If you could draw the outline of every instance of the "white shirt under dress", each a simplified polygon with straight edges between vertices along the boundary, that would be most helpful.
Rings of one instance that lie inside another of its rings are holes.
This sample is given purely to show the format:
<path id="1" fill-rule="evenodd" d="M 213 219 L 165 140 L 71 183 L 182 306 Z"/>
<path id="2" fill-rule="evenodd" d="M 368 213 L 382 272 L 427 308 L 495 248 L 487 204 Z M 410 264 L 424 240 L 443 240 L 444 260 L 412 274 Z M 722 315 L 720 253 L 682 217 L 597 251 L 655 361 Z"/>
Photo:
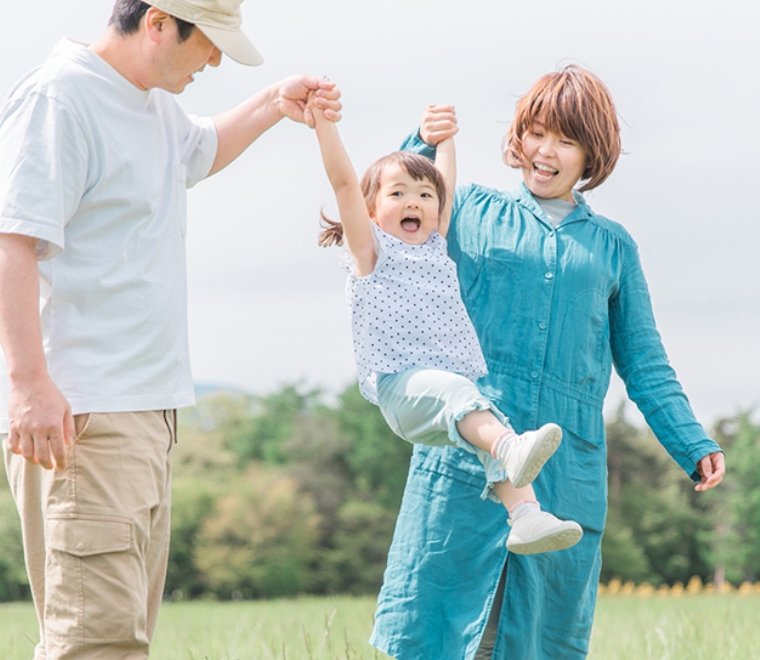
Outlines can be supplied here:
<path id="1" fill-rule="evenodd" d="M 474 329 L 461 298 L 455 264 L 447 255 L 446 240 L 435 231 L 421 246 L 408 244 L 386 233 L 372 223 L 378 261 L 372 273 L 363 277 L 357 276 L 353 259 L 347 254 L 343 264 L 350 274 L 347 284 L 347 301 L 352 314 L 353 341 L 360 391 L 368 401 L 377 404 L 377 373 L 397 373 L 417 366 L 458 373 L 473 381 L 487 374 L 485 361 Z"/>

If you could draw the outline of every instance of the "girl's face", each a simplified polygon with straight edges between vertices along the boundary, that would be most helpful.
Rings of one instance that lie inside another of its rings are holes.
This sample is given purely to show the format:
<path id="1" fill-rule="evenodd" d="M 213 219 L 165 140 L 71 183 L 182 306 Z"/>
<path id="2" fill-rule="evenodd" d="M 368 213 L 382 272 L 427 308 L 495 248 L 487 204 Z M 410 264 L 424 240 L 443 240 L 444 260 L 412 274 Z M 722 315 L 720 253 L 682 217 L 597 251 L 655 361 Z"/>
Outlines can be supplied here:
<path id="1" fill-rule="evenodd" d="M 522 168 L 525 184 L 534 196 L 545 198 L 557 198 L 574 203 L 572 191 L 584 172 L 586 159 L 584 150 L 577 141 L 550 131 L 541 122 L 534 122 L 522 137 Z"/>
<path id="2" fill-rule="evenodd" d="M 383 231 L 408 244 L 422 244 L 426 242 L 433 231 L 437 230 L 439 225 L 439 199 L 434 184 L 426 178 L 417 181 L 404 169 L 396 163 L 391 163 L 382 171 L 380 188 L 375 200 L 374 209 L 370 211 L 370 217 Z"/>

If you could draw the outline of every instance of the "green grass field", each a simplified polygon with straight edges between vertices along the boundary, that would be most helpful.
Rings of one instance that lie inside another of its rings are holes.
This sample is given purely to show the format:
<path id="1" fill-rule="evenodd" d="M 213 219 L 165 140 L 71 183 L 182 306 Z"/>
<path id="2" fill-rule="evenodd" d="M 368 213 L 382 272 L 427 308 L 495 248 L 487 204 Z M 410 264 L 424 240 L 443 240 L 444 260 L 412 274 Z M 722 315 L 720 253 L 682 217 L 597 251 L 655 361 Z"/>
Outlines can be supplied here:
<path id="1" fill-rule="evenodd" d="M 372 626 L 374 598 L 304 598 L 295 600 L 229 603 L 167 603 L 163 606 L 151 656 L 159 660 L 363 660 L 386 658 L 366 643 Z M 599 601 L 589 660 L 747 660 L 760 657 L 760 596 L 742 596 L 733 594 L 658 598 L 618 597 L 602 596 Z M 0 657 L 4 660 L 31 660 L 34 642 L 38 638 L 33 607 L 28 604 L 0 604 Z"/>

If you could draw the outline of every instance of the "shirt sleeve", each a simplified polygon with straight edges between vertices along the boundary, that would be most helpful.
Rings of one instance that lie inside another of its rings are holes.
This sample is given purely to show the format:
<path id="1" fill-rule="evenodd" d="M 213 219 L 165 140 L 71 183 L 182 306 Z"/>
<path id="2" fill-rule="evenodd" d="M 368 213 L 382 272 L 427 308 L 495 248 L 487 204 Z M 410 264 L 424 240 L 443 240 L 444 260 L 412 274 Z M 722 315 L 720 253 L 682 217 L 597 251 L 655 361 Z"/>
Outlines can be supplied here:
<path id="1" fill-rule="evenodd" d="M 616 370 L 624 382 L 629 396 L 637 405 L 656 436 L 677 463 L 697 482 L 700 478 L 695 466 L 702 457 L 721 450 L 697 421 L 667 356 L 655 324 L 650 297 L 636 246 L 631 240 L 624 245 L 625 255 L 619 289 L 610 301 L 610 325 L 612 354 Z"/>
<path id="2" fill-rule="evenodd" d="M 175 119 L 174 123 L 177 128 L 177 138 L 179 146 L 179 155 L 181 163 L 185 166 L 186 176 L 186 187 L 190 188 L 208 176 L 217 153 L 218 142 L 216 129 L 212 117 L 202 117 L 190 116 L 185 113 L 173 97 L 169 99 L 172 104 Z"/>
<path id="3" fill-rule="evenodd" d="M 24 235 L 39 239 L 37 245 L 37 257 L 41 260 L 53 258 L 64 250 L 64 227 L 74 214 L 87 187 L 89 148 L 87 136 L 73 113 L 61 103 L 38 93 L 31 93 L 20 99 L 13 99 L 3 106 L 0 116 L 0 232 Z"/>

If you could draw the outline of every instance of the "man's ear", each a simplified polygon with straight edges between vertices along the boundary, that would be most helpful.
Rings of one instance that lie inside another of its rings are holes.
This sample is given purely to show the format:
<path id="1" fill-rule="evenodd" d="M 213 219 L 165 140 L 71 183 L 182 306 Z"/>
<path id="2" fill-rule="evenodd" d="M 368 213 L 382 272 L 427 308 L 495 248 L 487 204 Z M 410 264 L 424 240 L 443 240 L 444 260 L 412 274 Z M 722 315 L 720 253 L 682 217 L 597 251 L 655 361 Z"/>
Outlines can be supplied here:
<path id="1" fill-rule="evenodd" d="M 150 7 L 146 12 L 143 18 L 143 25 L 146 31 L 146 34 L 151 41 L 158 43 L 166 32 L 168 26 L 173 19 L 171 15 L 154 7 Z"/>

